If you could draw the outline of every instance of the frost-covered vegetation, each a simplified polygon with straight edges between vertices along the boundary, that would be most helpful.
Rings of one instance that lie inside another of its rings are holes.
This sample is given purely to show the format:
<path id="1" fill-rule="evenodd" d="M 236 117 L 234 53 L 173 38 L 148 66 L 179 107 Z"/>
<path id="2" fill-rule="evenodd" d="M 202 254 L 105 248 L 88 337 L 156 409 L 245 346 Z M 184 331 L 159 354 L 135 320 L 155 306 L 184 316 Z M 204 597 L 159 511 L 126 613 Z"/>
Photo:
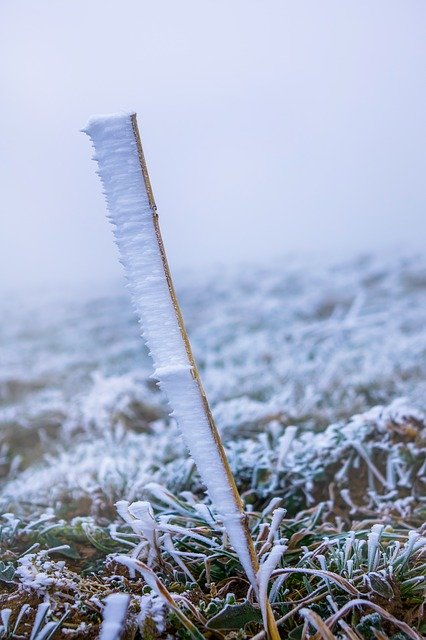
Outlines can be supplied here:
<path id="1" fill-rule="evenodd" d="M 376 259 L 367 257 L 327 267 L 312 260 L 310 265 L 287 261 L 272 266 L 178 278 L 179 297 L 202 376 L 248 516 L 248 522 L 282 638 L 417 639 L 424 634 L 426 475 L 426 264 L 420 257 Z M 1 632 L 4 638 L 99 637 L 106 602 L 103 640 L 122 632 L 126 638 L 262 637 L 260 613 L 220 518 L 210 504 L 162 397 L 151 378 L 151 368 L 125 293 L 98 290 L 95 296 L 77 292 L 66 297 L 15 294 L 2 297 L 0 392 L 2 504 L 0 574 Z M 110 597 L 116 593 L 130 594 L 129 600 Z"/>

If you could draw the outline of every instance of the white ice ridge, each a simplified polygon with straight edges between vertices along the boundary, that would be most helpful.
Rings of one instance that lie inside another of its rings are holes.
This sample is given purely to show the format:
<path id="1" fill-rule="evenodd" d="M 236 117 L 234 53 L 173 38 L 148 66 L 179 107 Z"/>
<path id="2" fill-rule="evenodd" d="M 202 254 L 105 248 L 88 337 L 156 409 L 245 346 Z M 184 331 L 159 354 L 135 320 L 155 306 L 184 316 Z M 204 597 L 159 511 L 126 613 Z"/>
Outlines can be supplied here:
<path id="1" fill-rule="evenodd" d="M 258 592 L 256 574 L 252 562 L 240 511 L 237 505 L 215 437 L 208 420 L 199 387 L 193 375 L 193 368 L 188 356 L 167 282 L 154 222 L 155 213 L 151 207 L 139 159 L 137 144 L 131 118 L 131 113 L 92 117 L 84 130 L 91 138 L 99 168 L 98 172 L 102 182 L 116 241 L 144 338 L 154 362 L 155 376 L 169 401 L 171 408 L 215 508 L 220 513 L 232 544 L 256 592 Z"/>

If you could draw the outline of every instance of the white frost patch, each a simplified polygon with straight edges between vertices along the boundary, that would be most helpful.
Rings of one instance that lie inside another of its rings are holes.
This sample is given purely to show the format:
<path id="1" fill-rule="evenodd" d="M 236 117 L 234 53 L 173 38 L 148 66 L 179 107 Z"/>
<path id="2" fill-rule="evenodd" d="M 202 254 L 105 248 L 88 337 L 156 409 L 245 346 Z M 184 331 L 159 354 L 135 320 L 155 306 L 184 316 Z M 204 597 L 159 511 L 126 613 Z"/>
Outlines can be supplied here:
<path id="1" fill-rule="evenodd" d="M 181 460 L 186 452 L 175 425 L 167 425 L 160 423 L 152 435 L 127 432 L 120 435 L 112 434 L 108 431 L 102 436 L 93 437 L 91 441 L 76 442 L 69 449 L 58 452 L 55 457 L 47 457 L 43 465 L 36 468 L 30 467 L 3 487 L 2 496 L 4 502 L 27 502 L 55 504 L 66 496 L 77 500 L 87 495 L 93 502 L 93 513 L 107 504 L 111 505 L 125 496 L 132 500 L 138 497 L 146 484 L 154 479 L 161 480 L 163 476 L 162 470 L 155 473 L 154 469 L 163 469 L 166 461 Z"/>
<path id="2" fill-rule="evenodd" d="M 96 371 L 92 377 L 93 385 L 87 395 L 83 398 L 79 407 L 79 414 L 74 416 L 74 422 L 88 430 L 105 431 L 106 426 L 112 428 L 126 420 L 130 422 L 136 422 L 138 416 L 134 414 L 133 406 L 138 407 L 141 413 L 145 413 L 147 422 L 161 415 L 162 411 L 159 405 L 155 405 L 141 383 L 131 374 L 107 377 Z"/>
<path id="3" fill-rule="evenodd" d="M 49 559 L 47 551 L 42 551 L 36 554 L 27 554 L 18 559 L 18 566 L 15 573 L 19 580 L 21 589 L 28 591 L 35 591 L 41 595 L 46 594 L 49 588 L 53 586 L 59 588 L 66 588 L 70 590 L 77 590 L 76 586 L 72 581 L 68 579 L 64 572 L 65 565 L 65 561 L 53 561 Z"/>
<path id="4" fill-rule="evenodd" d="M 140 632 L 143 634 L 145 622 L 149 619 L 153 621 L 158 632 L 160 635 L 164 632 L 166 625 L 166 617 L 168 609 L 162 598 L 157 593 L 152 592 L 149 594 L 144 595 L 139 598 L 140 612 L 138 615 L 137 620 Z"/>
<path id="5" fill-rule="evenodd" d="M 130 600 L 130 596 L 128 594 L 120 593 L 115 593 L 108 595 L 105 599 L 105 605 L 102 613 L 103 619 L 100 636 L 100 640 L 119 640 L 126 621 L 126 616 Z"/>

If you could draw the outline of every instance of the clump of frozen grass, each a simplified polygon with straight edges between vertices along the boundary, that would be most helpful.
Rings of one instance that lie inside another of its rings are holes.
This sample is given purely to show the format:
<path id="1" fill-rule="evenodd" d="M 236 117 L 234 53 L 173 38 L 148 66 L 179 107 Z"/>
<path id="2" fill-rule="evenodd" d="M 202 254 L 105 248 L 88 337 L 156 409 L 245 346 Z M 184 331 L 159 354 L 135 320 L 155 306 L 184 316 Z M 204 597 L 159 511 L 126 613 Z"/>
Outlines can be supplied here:
<path id="1" fill-rule="evenodd" d="M 63 546 L 18 555 L 19 548 L 28 542 L 28 526 L 8 519 L 9 531 L 13 538 L 7 563 L 13 568 L 0 601 L 3 609 L 10 610 L 9 623 L 14 625 L 24 601 L 28 604 L 27 618 L 32 621 L 40 601 L 48 600 L 51 621 L 67 616 L 61 623 L 62 633 L 79 639 L 100 633 L 105 599 L 111 594 L 128 594 L 129 604 L 125 625 L 130 637 L 153 637 L 186 632 L 197 638 L 210 634 L 214 637 L 244 629 L 242 637 L 263 637 L 260 613 L 237 556 L 230 544 L 219 515 L 191 494 L 176 496 L 160 485 L 149 485 L 146 502 L 120 503 L 121 520 L 110 526 L 110 547 L 106 546 L 105 532 L 93 522 L 82 528 L 81 521 L 68 529 L 66 535 L 72 544 L 85 529 L 90 534 L 82 548 L 87 559 L 91 545 L 103 559 L 95 573 L 88 571 L 78 558 L 59 557 L 67 551 Z M 354 523 L 352 530 L 344 531 L 339 523 L 322 522 L 322 505 L 290 518 L 275 499 L 262 511 L 248 511 L 249 529 L 263 572 L 262 589 L 267 589 L 282 637 L 300 637 L 307 640 L 313 631 L 305 623 L 324 625 L 335 638 L 366 638 L 374 637 L 374 629 L 384 638 L 407 637 L 419 640 L 424 632 L 423 605 L 426 564 L 426 537 L 423 531 L 381 524 Z M 64 524 L 46 520 L 30 527 L 39 546 L 47 546 L 47 527 L 57 525 L 60 533 Z"/>
<path id="2" fill-rule="evenodd" d="M 185 452 L 176 429 L 163 423 L 151 424 L 150 433 L 135 434 L 118 427 L 111 431 L 106 431 L 104 438 L 94 435 L 92 441 L 74 439 L 75 445 L 71 450 L 66 446 L 59 447 L 55 456 L 47 455 L 38 469 L 28 468 L 4 486 L 2 496 L 3 508 L 34 513 L 34 508 L 44 509 L 52 504 L 59 513 L 78 515 L 94 514 L 99 517 L 106 514 L 110 516 L 115 502 L 125 496 L 131 498 L 140 494 L 146 482 L 155 475 L 160 475 L 160 470 L 167 461 L 181 459 Z"/>
<path id="3" fill-rule="evenodd" d="M 64 578 L 65 561 L 53 561 L 49 559 L 47 550 L 42 552 L 31 554 L 28 553 L 18 559 L 18 566 L 15 573 L 15 577 L 19 580 L 20 586 L 24 589 L 30 591 L 35 591 L 39 594 L 44 594 L 50 586 L 58 589 L 65 588 L 76 591 L 76 585 Z M 51 552 L 56 550 L 48 550 Z"/>
<path id="4" fill-rule="evenodd" d="M 68 612 L 65 612 L 63 616 L 58 620 L 48 620 L 51 614 L 50 610 L 49 603 L 43 603 L 39 604 L 36 610 L 32 610 L 30 605 L 27 603 L 22 605 L 14 619 L 12 624 L 11 620 L 12 610 L 7 608 L 0 610 L 1 623 L 0 628 L 0 638 L 5 639 L 17 639 L 27 637 L 31 640 L 47 640 L 53 636 L 62 626 L 65 619 L 67 618 Z"/>
<path id="5" fill-rule="evenodd" d="M 86 431 L 99 433 L 112 430 L 117 427 L 129 428 L 133 431 L 150 431 L 150 424 L 166 416 L 165 410 L 140 381 L 136 380 L 133 375 L 110 376 L 106 377 L 96 372 L 93 376 L 93 385 L 88 394 L 82 400 L 79 406 L 79 413 L 64 426 L 69 429 L 82 429 Z"/>
<path id="6" fill-rule="evenodd" d="M 282 497 L 291 513 L 296 513 L 299 509 L 324 501 L 328 517 L 340 517 L 350 521 L 359 518 L 374 518 L 378 516 L 388 521 L 411 522 L 422 523 L 426 507 L 424 488 L 426 481 L 426 418 L 423 412 L 401 398 L 387 407 L 376 407 L 365 413 L 353 417 L 350 421 L 330 425 L 325 431 L 314 434 L 303 431 L 296 433 L 274 425 L 259 438 L 231 443 L 229 456 L 232 469 L 246 490 L 244 494 L 255 502 L 276 495 Z"/>
<path id="7" fill-rule="evenodd" d="M 272 422 L 262 435 L 228 442 L 226 449 L 232 470 L 246 501 L 256 508 L 262 507 L 274 496 L 283 500 L 288 512 L 295 516 L 299 510 L 324 502 L 324 519 L 341 519 L 349 524 L 357 520 L 381 518 L 385 521 L 418 525 L 424 521 L 425 508 L 424 488 L 426 481 L 426 421 L 424 413 L 405 400 L 399 400 L 386 407 L 376 407 L 347 421 L 331 425 L 322 432 L 313 433 Z M 3 505 L 8 510 L 29 511 L 25 504 L 41 505 L 42 509 L 54 504 L 58 513 L 76 515 L 113 516 L 115 501 L 123 499 L 133 501 L 142 497 L 147 483 L 153 481 L 164 484 L 174 492 L 189 490 L 202 497 L 204 490 L 191 460 L 185 458 L 185 450 L 174 427 L 163 421 L 155 421 L 148 433 L 135 434 L 121 429 L 106 433 L 103 439 L 95 438 L 89 443 L 84 440 L 71 451 L 63 451 L 55 457 L 50 456 L 38 470 L 29 469 L 8 483 L 3 490 Z"/>

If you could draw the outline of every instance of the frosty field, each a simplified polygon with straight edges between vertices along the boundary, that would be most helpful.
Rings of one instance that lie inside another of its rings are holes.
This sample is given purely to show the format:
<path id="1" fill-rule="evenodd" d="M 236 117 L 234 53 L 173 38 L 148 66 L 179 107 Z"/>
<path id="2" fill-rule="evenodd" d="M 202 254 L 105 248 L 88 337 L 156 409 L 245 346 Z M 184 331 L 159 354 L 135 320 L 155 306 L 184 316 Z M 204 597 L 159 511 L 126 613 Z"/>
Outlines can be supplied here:
<path id="1" fill-rule="evenodd" d="M 267 558 L 273 542 L 281 541 L 282 556 L 272 580 L 270 598 L 284 638 L 421 638 L 425 631 L 423 603 L 425 589 L 426 373 L 426 261 L 421 257 L 390 255 L 384 258 L 366 256 L 329 265 L 317 259 L 276 261 L 268 267 L 249 266 L 176 277 L 178 294 L 200 371 L 248 516 L 258 556 Z M 143 345 L 127 293 L 121 283 L 85 291 L 20 291 L 1 296 L 0 422 L 1 506 L 0 604 L 4 638 L 30 638 L 38 606 L 40 625 L 39 637 L 98 638 L 105 598 L 116 591 L 131 594 L 123 615 L 124 638 L 262 637 L 258 609 L 246 599 L 248 587 L 239 563 L 207 498 L 181 437 L 151 376 L 153 368 Z M 164 586 L 148 586 L 150 578 L 139 571 L 136 556 L 145 562 Z M 167 606 L 159 593 L 163 587 L 170 591 L 172 605 Z"/>

